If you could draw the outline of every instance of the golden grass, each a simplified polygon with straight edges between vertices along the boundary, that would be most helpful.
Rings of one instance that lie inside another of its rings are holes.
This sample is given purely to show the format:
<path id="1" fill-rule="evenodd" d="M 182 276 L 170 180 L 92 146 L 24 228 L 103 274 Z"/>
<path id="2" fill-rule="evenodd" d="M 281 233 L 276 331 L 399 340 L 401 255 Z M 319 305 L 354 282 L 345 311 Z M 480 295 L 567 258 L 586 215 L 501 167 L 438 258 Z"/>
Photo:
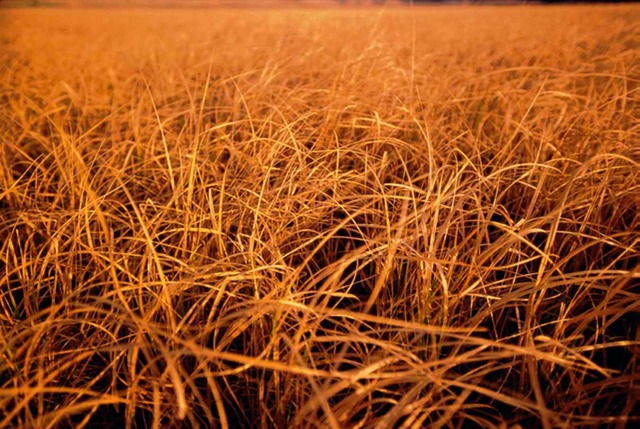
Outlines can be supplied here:
<path id="1" fill-rule="evenodd" d="M 639 287 L 640 117 L 640 7 L 595 7 L 441 8 L 342 10 L 137 10 L 26 10 L 1 12 L 0 49 L 0 427 L 361 427 L 365 428 L 622 426 L 638 421 Z"/>

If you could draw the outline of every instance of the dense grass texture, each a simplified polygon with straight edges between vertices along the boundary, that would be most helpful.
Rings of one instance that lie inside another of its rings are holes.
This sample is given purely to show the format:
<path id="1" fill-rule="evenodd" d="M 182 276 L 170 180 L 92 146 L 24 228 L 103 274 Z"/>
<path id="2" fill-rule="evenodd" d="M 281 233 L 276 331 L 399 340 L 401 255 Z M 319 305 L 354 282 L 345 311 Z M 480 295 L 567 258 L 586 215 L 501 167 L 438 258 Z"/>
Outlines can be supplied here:
<path id="1" fill-rule="evenodd" d="M 455 7 L 282 10 L 0 10 L 0 427 L 237 427 L 400 428 L 630 426 L 639 422 L 640 204 L 640 6 L 583 7 Z"/>

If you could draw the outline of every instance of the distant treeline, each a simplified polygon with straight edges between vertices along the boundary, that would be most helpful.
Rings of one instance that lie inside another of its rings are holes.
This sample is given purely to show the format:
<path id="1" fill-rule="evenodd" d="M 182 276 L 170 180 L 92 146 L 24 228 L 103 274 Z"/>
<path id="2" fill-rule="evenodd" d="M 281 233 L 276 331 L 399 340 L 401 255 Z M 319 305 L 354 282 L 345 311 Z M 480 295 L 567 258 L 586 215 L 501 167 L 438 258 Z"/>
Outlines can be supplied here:
<path id="1" fill-rule="evenodd" d="M 632 2 L 636 2 L 639 0 L 536 0 L 532 1 L 528 0 L 515 0 L 511 1 L 507 0 L 466 0 L 462 1 L 450 0 L 400 0 L 401 3 L 409 4 L 414 3 L 412 4 L 446 3 L 550 3 L 611 3 Z M 384 3 L 384 0 L 379 0 L 379 2 Z"/>
<path id="2" fill-rule="evenodd" d="M 540 3 L 554 4 L 561 3 L 608 3 L 635 2 L 640 0 L 0 0 L 0 7 L 21 7 L 90 6 L 136 6 L 145 5 L 159 7 L 179 7 L 235 5 L 258 6 L 284 4 L 314 4 L 318 5 L 339 3 L 347 5 L 363 4 L 442 4 L 446 3 L 463 4 L 507 4 Z"/>

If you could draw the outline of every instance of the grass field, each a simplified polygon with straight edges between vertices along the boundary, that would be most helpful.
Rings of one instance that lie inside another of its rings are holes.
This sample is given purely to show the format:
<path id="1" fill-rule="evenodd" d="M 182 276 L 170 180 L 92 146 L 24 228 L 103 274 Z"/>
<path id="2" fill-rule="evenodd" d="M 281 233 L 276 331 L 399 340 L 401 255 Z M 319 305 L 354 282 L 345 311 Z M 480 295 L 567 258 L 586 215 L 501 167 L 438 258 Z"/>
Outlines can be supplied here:
<path id="1" fill-rule="evenodd" d="M 640 217 L 640 6 L 454 7 L 338 9 L 90 10 L 3 10 L 0 19 L 0 427 L 291 427 L 348 428 L 632 426 L 640 421 Z"/>

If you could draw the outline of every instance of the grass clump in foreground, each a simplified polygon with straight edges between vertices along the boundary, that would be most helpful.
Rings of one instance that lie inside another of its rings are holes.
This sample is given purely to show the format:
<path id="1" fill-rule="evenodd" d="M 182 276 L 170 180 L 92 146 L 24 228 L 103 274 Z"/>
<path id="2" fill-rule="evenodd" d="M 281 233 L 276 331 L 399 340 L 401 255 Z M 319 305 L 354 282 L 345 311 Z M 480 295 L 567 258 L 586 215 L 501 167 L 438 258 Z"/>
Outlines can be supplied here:
<path id="1" fill-rule="evenodd" d="M 348 11 L 3 11 L 0 81 L 0 427 L 92 427 L 104 424 L 133 427 L 357 427 L 623 426 L 638 421 L 639 273 L 638 266 L 640 168 L 638 6 L 570 8 L 455 8 Z"/>

